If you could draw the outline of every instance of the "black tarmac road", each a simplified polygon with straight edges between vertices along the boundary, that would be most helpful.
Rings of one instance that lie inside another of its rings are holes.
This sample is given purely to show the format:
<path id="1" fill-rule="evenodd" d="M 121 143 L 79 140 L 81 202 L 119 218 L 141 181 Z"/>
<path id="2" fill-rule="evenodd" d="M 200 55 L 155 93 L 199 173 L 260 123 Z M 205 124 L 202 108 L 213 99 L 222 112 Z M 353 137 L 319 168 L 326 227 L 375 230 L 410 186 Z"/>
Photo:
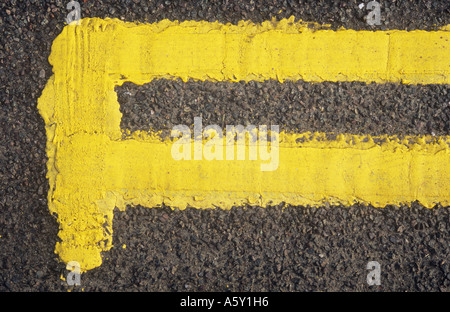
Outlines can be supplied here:
<path id="1" fill-rule="evenodd" d="M 0 291 L 197 291 L 450 291 L 450 207 L 437 206 L 429 210 L 416 203 L 408 206 L 377 208 L 359 205 L 350 206 L 296 207 L 282 205 L 271 207 L 236 207 L 228 211 L 217 209 L 198 210 L 189 208 L 181 211 L 167 207 L 129 207 L 125 212 L 115 211 L 113 248 L 104 254 L 102 266 L 81 275 L 81 286 L 72 288 L 62 278 L 69 274 L 54 252 L 59 225 L 47 209 L 46 140 L 44 125 L 36 107 L 37 100 L 52 72 L 48 59 L 52 42 L 65 25 L 67 1 L 7 0 L 0 4 Z M 143 86 L 127 84 L 117 89 L 123 115 L 122 128 L 133 130 L 163 130 L 164 134 L 177 124 L 190 124 L 199 114 L 207 124 L 276 124 L 287 131 L 314 131 L 361 134 L 423 134 L 450 135 L 450 85 L 407 86 L 395 84 L 331 83 L 313 84 L 305 82 L 223 83 L 158 80 Z M 298 19 L 330 24 L 335 29 L 342 27 L 358 30 L 413 29 L 433 30 L 450 22 L 450 2 L 446 0 L 424 1 L 380 1 L 382 26 L 368 26 L 364 19 L 368 12 L 358 6 L 365 1 L 295 1 L 291 0 L 235 1 L 230 0 L 160 1 L 123 0 L 119 1 L 84 0 L 80 1 L 82 17 L 114 17 L 128 21 L 155 22 L 166 18 L 172 20 L 203 20 L 235 23 L 243 19 L 257 22 L 294 15 Z M 381 286 L 369 286 L 366 282 L 368 261 L 380 262 Z"/>

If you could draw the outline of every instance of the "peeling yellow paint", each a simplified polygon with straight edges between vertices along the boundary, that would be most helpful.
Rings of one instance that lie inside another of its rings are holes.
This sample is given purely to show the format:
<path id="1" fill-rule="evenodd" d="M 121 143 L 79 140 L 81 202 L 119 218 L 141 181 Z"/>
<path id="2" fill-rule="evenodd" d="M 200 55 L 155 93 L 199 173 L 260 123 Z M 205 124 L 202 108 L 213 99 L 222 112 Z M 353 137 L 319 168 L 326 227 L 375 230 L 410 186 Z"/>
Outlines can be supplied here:
<path id="1" fill-rule="evenodd" d="M 153 24 L 124 23 L 118 20 L 83 19 L 79 25 L 67 25 L 53 43 L 50 59 L 54 74 L 48 82 L 38 102 L 38 108 L 46 124 L 49 185 L 48 204 L 51 212 L 57 214 L 60 230 L 55 251 L 64 262 L 78 261 L 83 272 L 101 265 L 101 252 L 111 249 L 113 209 L 140 204 L 150 208 L 165 203 L 174 207 L 223 208 L 249 203 L 263 205 L 284 202 L 295 205 L 350 204 L 360 202 L 380 207 L 390 204 L 409 203 L 417 200 L 429 208 L 438 202 L 448 206 L 450 199 L 449 137 L 384 137 L 385 143 L 378 144 L 369 136 L 341 135 L 335 140 L 327 140 L 324 133 L 280 134 L 278 170 L 263 172 L 259 169 L 263 160 L 241 161 L 174 161 L 171 156 L 172 141 L 162 141 L 156 133 L 138 132 L 123 140 L 120 125 L 121 114 L 114 87 L 126 81 L 143 84 L 159 78 L 173 78 L 221 81 L 279 80 L 344 81 L 423 83 L 449 84 L 449 32 L 389 31 L 317 30 L 293 19 L 257 24 L 242 21 L 237 25 L 201 22 L 171 22 L 166 20 Z"/>

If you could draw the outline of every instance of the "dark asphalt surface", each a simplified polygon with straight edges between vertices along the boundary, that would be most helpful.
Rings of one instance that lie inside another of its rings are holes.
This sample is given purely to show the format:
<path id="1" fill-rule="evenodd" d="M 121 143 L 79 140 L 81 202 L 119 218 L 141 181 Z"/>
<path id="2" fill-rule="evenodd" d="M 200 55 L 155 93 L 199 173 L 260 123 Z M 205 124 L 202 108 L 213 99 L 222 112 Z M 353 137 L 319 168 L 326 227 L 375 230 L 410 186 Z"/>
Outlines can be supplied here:
<path id="1" fill-rule="evenodd" d="M 284 206 L 268 207 L 237 207 L 228 211 L 213 209 L 209 210 L 130 207 L 124 212 L 116 211 L 113 223 L 115 247 L 103 255 L 104 265 L 82 275 L 80 286 L 73 291 L 441 291 L 450 292 L 450 208 L 438 206 L 430 210 L 414 202 L 411 207 L 390 206 L 383 208 L 355 205 L 351 207 L 327 206 L 317 208 Z M 46 177 L 45 129 L 36 107 L 38 98 L 52 72 L 48 59 L 52 42 L 63 28 L 67 1 L 7 0 L 0 3 L 0 202 L 0 291 L 67 291 L 70 287 L 60 278 L 68 273 L 53 251 L 57 240 L 58 224 L 47 208 L 48 183 Z M 285 130 L 339 132 L 366 134 L 450 134 L 450 86 L 405 86 L 393 84 L 332 83 L 316 84 L 301 82 L 273 82 L 241 84 L 172 81 L 160 80 L 141 87 L 126 85 L 117 89 L 123 114 L 123 129 L 170 129 L 173 124 L 188 123 L 201 111 L 205 123 L 219 123 L 225 113 L 224 123 L 278 124 Z M 141 1 L 137 0 L 107 1 L 80 1 L 83 17 L 115 17 L 129 21 L 154 22 L 167 18 L 173 20 L 203 20 L 235 23 L 245 18 L 255 22 L 292 16 L 308 21 L 331 24 L 334 29 L 342 27 L 359 30 L 392 29 L 418 29 L 431 30 L 450 23 L 450 1 L 381 1 L 383 26 L 369 27 L 362 17 L 368 13 L 358 8 L 359 1 Z M 373 260 L 381 263 L 381 286 L 367 286 L 367 262 Z"/>
<path id="2" fill-rule="evenodd" d="M 223 128 L 227 125 L 280 125 L 280 131 L 295 132 L 325 132 L 331 134 L 345 133 L 376 136 L 389 135 L 448 135 L 450 131 L 450 87 L 446 85 L 406 85 L 353 82 L 332 82 L 314 83 L 302 81 L 289 81 L 282 83 L 271 80 L 264 82 L 234 83 L 230 82 L 190 81 L 185 83 L 180 80 L 158 79 L 142 86 L 127 82 L 116 89 L 122 113 L 121 128 L 131 130 L 162 131 L 162 137 L 170 136 L 171 129 L 178 124 L 193 125 L 194 117 L 201 116 L 205 125 L 216 124 Z"/>

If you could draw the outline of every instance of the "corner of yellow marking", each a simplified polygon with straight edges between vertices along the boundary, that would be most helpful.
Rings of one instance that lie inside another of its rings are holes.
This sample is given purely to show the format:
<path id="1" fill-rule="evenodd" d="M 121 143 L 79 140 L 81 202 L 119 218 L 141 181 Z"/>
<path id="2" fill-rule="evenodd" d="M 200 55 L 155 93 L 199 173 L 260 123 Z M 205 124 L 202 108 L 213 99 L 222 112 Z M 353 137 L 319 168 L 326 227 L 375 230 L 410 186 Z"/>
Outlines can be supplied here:
<path id="1" fill-rule="evenodd" d="M 341 30 L 337 31 L 311 29 L 308 23 L 291 19 L 256 24 L 242 21 L 237 25 L 189 21 L 180 23 L 166 20 L 152 24 L 127 23 L 114 19 L 82 19 L 79 25 L 68 25 L 54 41 L 49 59 L 54 71 L 38 101 L 38 108 L 46 124 L 49 190 L 48 199 L 50 211 L 56 214 L 60 225 L 59 238 L 55 251 L 64 262 L 77 261 L 83 272 L 101 265 L 101 252 L 111 249 L 113 209 L 139 204 L 152 207 L 165 203 L 182 208 L 189 206 L 203 208 L 218 206 L 223 208 L 250 203 L 264 204 L 282 202 L 300 205 L 322 205 L 325 199 L 335 203 L 350 204 L 363 201 L 377 206 L 410 202 L 416 200 L 429 207 L 436 203 L 449 204 L 450 185 L 448 137 L 444 137 L 432 144 L 421 143 L 418 137 L 415 144 L 405 144 L 394 138 L 380 146 L 356 136 L 344 135 L 335 141 L 309 139 L 297 144 L 297 139 L 308 134 L 280 134 L 279 167 L 276 171 L 260 172 L 261 161 L 175 161 L 170 157 L 171 143 L 161 141 L 155 133 L 147 133 L 123 141 L 120 126 L 121 115 L 114 87 L 126 81 L 143 84 L 159 78 L 173 78 L 221 81 L 279 80 L 342 81 L 425 83 L 449 83 L 449 33 L 445 31 L 434 32 L 414 31 L 364 32 Z"/>

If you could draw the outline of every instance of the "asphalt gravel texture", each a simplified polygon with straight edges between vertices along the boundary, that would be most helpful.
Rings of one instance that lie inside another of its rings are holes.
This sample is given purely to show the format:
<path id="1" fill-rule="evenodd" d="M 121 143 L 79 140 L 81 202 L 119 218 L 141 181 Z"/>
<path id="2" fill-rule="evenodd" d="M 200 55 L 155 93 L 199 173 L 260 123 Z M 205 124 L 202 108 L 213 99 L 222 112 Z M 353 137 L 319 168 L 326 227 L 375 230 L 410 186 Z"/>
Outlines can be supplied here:
<path id="1" fill-rule="evenodd" d="M 283 83 L 272 80 L 264 82 L 230 82 L 190 81 L 186 83 L 180 80 L 158 79 L 142 86 L 127 82 L 116 89 L 122 115 L 121 128 L 133 132 L 139 130 L 161 132 L 163 138 L 170 137 L 171 129 L 178 124 L 188 125 L 193 130 L 194 117 L 201 117 L 204 125 L 217 124 L 223 129 L 228 125 L 280 125 L 280 131 L 301 133 L 306 132 L 325 132 L 331 136 L 343 133 L 377 136 L 430 135 L 437 136 L 450 134 L 450 89 L 448 85 L 401 85 L 390 83 L 385 84 L 354 82 L 330 82 L 316 83 L 301 81 L 287 81 Z"/>
<path id="2" fill-rule="evenodd" d="M 37 100 L 52 72 L 48 59 L 52 42 L 65 26 L 66 1 L 8 0 L 0 4 L 0 291 L 359 291 L 450 291 L 450 209 L 439 205 L 429 210 L 415 202 L 408 206 L 376 208 L 368 205 L 308 207 L 281 205 L 270 207 L 244 206 L 229 210 L 213 209 L 199 210 L 191 208 L 180 210 L 169 207 L 129 207 L 125 212 L 115 211 L 113 223 L 113 248 L 103 254 L 103 265 L 81 275 L 81 287 L 69 287 L 62 278 L 69 274 L 54 252 L 59 225 L 47 208 L 48 182 L 46 178 L 46 138 L 44 124 L 36 108 Z M 450 94 L 448 85 L 408 86 L 397 84 L 332 83 L 314 84 L 303 82 L 221 83 L 168 80 L 159 80 L 143 86 L 125 85 L 116 89 L 123 113 L 122 128 L 133 131 L 154 129 L 166 131 L 176 124 L 191 124 L 194 116 L 202 115 L 204 122 L 222 124 L 278 124 L 285 130 L 379 135 L 386 134 L 408 135 L 413 134 L 449 135 L 449 110 Z M 202 20 L 235 23 L 243 19 L 256 22 L 293 16 L 299 19 L 358 30 L 414 29 L 433 30 L 450 23 L 450 1 L 381 1 L 382 26 L 369 26 L 363 18 L 368 12 L 357 7 L 362 1 L 141 1 L 137 0 L 107 1 L 80 1 L 82 17 L 113 17 L 128 21 L 155 22 L 166 18 L 172 20 Z M 381 266 L 381 286 L 369 286 L 366 281 L 368 261 L 378 261 Z"/>

